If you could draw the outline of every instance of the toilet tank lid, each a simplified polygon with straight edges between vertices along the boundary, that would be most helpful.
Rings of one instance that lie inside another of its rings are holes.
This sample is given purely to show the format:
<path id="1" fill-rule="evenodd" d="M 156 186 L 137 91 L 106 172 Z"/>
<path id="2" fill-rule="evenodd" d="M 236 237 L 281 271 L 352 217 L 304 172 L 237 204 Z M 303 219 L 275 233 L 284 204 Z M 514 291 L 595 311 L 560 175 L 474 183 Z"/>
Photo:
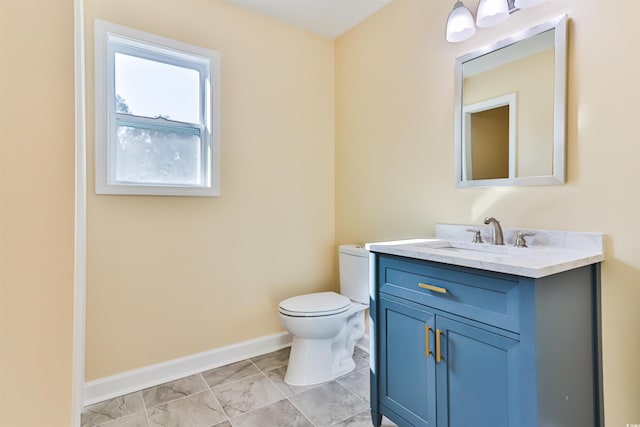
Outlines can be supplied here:
<path id="1" fill-rule="evenodd" d="M 289 313 L 308 313 L 329 312 L 346 310 L 350 304 L 349 298 L 334 292 L 319 292 L 291 297 L 280 302 L 279 307 Z"/>
<path id="2" fill-rule="evenodd" d="M 365 257 L 369 257 L 369 251 L 366 250 L 363 245 L 351 244 L 345 244 L 339 246 L 339 252 L 342 253 L 356 256 Z"/>

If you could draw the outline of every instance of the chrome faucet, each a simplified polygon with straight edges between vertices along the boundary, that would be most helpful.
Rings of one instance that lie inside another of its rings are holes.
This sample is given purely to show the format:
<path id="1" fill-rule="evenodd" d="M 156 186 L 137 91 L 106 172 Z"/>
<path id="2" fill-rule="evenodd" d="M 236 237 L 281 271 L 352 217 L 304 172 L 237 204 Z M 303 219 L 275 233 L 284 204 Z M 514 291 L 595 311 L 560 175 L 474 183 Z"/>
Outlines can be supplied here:
<path id="1" fill-rule="evenodd" d="M 502 229 L 498 220 L 493 217 L 486 217 L 483 223 L 490 226 L 492 230 L 492 245 L 504 245 Z"/>

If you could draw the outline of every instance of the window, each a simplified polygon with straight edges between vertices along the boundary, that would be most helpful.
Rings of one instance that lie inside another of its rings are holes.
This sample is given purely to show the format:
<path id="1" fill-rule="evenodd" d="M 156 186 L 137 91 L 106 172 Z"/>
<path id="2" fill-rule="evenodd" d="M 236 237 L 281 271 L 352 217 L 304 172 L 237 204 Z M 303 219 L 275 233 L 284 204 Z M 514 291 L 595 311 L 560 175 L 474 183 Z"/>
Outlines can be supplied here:
<path id="1" fill-rule="evenodd" d="M 219 177 L 219 87 L 220 61 L 217 52 L 109 23 L 95 20 L 96 111 L 96 194 L 111 194 L 201 196 L 218 196 L 220 192 Z"/>

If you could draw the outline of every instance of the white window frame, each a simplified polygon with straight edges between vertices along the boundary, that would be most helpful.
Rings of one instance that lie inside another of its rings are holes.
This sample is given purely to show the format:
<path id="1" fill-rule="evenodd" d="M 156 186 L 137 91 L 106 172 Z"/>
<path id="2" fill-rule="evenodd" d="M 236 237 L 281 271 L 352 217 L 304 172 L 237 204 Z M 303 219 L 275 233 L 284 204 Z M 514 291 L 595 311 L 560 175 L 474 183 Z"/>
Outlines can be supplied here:
<path id="1" fill-rule="evenodd" d="M 220 53 L 215 51 L 100 20 L 95 20 L 95 146 L 96 194 L 183 196 L 205 196 L 214 197 L 220 195 L 220 128 L 219 124 L 220 94 Z M 114 56 L 117 51 L 146 59 L 194 69 L 199 73 L 201 89 L 200 123 L 186 123 L 158 118 L 148 118 L 125 114 L 116 113 Z M 200 135 L 202 147 L 200 157 L 201 163 L 202 185 L 172 184 L 156 184 L 121 182 L 115 180 L 115 165 L 114 145 L 116 141 L 117 124 L 131 124 L 137 127 L 156 129 L 175 129 L 184 132 Z"/>

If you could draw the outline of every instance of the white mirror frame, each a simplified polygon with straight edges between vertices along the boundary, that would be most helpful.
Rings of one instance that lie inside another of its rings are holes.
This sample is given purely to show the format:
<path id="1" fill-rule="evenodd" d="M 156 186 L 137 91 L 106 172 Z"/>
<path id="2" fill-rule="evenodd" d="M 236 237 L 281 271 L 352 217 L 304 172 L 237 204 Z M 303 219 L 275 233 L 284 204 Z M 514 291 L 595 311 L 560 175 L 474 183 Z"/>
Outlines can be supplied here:
<path id="1" fill-rule="evenodd" d="M 456 187 L 461 188 L 510 186 L 563 185 L 566 179 L 565 168 L 566 111 L 567 43 L 567 15 L 559 17 L 507 38 L 457 58 L 455 73 L 455 126 L 454 130 L 455 150 L 455 177 Z M 463 67 L 464 63 L 497 50 L 545 32 L 554 29 L 554 120 L 553 143 L 553 162 L 552 175 L 502 178 L 498 179 L 466 180 L 464 157 L 465 149 L 463 130 L 464 119 L 463 114 Z"/>

